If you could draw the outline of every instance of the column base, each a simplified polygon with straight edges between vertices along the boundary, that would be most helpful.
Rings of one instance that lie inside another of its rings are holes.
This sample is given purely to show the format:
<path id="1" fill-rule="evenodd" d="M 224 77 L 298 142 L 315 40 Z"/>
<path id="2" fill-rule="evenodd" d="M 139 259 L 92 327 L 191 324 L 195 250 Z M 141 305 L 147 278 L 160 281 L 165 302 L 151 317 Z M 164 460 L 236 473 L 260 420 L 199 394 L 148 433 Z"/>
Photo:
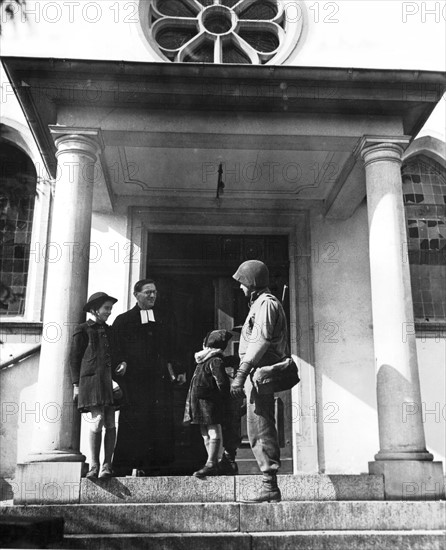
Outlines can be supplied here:
<path id="1" fill-rule="evenodd" d="M 22 464 L 18 464 L 14 481 L 14 491 L 13 504 L 66 504 L 79 503 L 80 497 L 80 485 L 82 470 L 84 466 L 83 462 L 78 461 L 76 462 L 35 462 Z"/>
<path id="2" fill-rule="evenodd" d="M 411 461 L 433 461 L 433 455 L 425 450 L 423 451 L 404 452 L 388 451 L 379 451 L 374 457 L 376 461 L 391 461 L 395 460 L 404 461 L 408 460 Z"/>
<path id="3" fill-rule="evenodd" d="M 50 451 L 41 453 L 37 452 L 31 453 L 26 457 L 25 463 L 31 463 L 54 462 L 85 462 L 86 458 L 84 455 L 79 452 L 67 451 Z"/>
<path id="4" fill-rule="evenodd" d="M 385 500 L 439 500 L 445 498 L 445 486 L 443 468 L 441 462 L 422 461 L 412 460 L 379 460 L 381 461 L 369 462 L 369 474 L 383 475 L 384 479 L 384 496 Z"/>

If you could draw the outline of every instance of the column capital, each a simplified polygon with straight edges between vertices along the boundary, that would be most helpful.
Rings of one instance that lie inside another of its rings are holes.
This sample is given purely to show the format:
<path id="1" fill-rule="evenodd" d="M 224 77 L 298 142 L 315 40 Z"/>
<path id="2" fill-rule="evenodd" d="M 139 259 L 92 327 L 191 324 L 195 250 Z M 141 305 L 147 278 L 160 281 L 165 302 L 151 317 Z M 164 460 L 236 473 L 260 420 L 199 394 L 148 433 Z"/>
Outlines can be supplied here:
<path id="1" fill-rule="evenodd" d="M 54 125 L 50 125 L 49 128 L 55 142 L 57 148 L 56 157 L 63 153 L 74 153 L 83 154 L 89 156 L 91 160 L 96 161 L 98 154 L 105 149 L 101 128 L 90 128 L 74 127 Z"/>
<path id="2" fill-rule="evenodd" d="M 358 144 L 355 152 L 356 156 L 361 155 L 365 165 L 366 166 L 372 162 L 381 161 L 395 162 L 400 164 L 403 152 L 410 142 L 410 136 L 366 136 L 368 135 L 362 137 Z"/>

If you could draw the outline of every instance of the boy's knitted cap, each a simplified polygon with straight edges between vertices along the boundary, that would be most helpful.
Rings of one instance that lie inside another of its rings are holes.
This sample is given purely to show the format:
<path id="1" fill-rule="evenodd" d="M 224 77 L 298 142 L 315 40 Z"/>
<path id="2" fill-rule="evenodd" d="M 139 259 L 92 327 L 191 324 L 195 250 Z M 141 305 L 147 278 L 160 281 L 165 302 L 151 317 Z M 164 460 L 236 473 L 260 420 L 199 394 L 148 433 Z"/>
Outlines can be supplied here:
<path id="1" fill-rule="evenodd" d="M 215 330 L 208 333 L 204 341 L 205 347 L 214 348 L 218 348 L 222 350 L 226 348 L 228 341 L 232 338 L 232 334 L 225 330 Z"/>

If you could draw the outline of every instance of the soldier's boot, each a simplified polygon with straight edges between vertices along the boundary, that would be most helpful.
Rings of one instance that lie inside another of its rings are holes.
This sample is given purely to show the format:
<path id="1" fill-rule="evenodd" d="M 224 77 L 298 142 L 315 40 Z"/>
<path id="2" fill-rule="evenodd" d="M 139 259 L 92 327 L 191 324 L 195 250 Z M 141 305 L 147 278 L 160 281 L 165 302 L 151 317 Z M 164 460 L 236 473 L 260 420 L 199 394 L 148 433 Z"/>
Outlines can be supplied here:
<path id="1" fill-rule="evenodd" d="M 243 502 L 256 503 L 268 502 L 277 503 L 281 501 L 281 493 L 277 483 L 277 475 L 274 471 L 274 473 L 263 473 L 262 486 L 258 496 Z"/>

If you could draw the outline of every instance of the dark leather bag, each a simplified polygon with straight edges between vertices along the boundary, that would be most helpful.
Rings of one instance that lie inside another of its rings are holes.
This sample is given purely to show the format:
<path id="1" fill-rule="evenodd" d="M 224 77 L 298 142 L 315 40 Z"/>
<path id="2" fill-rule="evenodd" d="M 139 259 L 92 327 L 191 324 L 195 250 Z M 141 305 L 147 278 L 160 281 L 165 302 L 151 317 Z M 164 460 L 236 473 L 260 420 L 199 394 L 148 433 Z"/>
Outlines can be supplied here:
<path id="1" fill-rule="evenodd" d="M 261 367 L 256 369 L 252 377 L 253 384 L 256 390 L 260 395 L 265 394 L 270 394 L 288 390 L 294 387 L 300 380 L 297 364 L 293 357 L 288 357 L 283 359 L 279 362 L 273 365 Z"/>

